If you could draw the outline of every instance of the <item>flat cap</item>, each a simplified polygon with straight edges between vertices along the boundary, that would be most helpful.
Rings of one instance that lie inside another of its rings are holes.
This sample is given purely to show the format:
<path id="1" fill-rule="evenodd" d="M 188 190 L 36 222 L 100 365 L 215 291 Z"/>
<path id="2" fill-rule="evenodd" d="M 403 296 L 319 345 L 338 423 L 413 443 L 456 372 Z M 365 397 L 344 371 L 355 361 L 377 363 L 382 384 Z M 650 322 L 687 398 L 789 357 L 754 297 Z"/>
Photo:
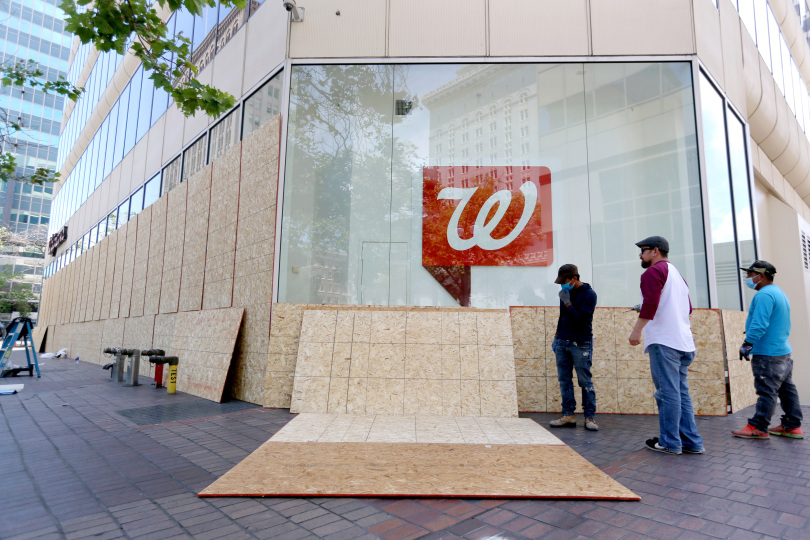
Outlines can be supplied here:
<path id="1" fill-rule="evenodd" d="M 756 260 L 748 267 L 738 267 L 742 270 L 748 272 L 753 272 L 762 274 L 767 273 L 773 275 L 777 272 L 775 267 L 770 263 L 766 261 L 762 260 Z"/>
<path id="2" fill-rule="evenodd" d="M 636 246 L 640 247 L 644 247 L 657 248 L 661 251 L 669 252 L 669 246 L 668 242 L 664 237 L 660 236 L 652 236 L 635 243 Z"/>

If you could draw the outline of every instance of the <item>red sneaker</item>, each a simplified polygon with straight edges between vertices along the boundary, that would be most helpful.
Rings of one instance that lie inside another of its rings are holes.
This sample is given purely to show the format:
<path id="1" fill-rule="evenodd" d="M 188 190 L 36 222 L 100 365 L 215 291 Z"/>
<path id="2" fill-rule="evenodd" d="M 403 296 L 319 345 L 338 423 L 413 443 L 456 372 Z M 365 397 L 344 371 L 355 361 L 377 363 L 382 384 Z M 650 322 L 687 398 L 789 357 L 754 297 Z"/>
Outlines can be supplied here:
<path id="1" fill-rule="evenodd" d="M 761 431 L 754 427 L 748 424 L 746 426 L 738 430 L 732 432 L 733 435 L 737 437 L 753 439 L 769 439 L 769 433 Z"/>
<path id="2" fill-rule="evenodd" d="M 768 431 L 775 436 L 779 436 L 797 439 L 803 439 L 803 433 L 800 427 L 789 429 L 784 428 L 781 424 L 774 427 L 770 427 Z"/>

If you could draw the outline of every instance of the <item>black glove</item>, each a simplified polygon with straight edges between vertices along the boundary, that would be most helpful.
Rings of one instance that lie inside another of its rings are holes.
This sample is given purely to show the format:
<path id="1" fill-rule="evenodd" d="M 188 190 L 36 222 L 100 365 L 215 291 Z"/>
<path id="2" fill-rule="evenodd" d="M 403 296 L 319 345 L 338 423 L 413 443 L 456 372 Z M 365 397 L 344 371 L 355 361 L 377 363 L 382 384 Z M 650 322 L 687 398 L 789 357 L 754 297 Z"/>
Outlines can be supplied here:
<path id="1" fill-rule="evenodd" d="M 561 301 L 562 301 L 564 305 L 569 303 L 571 302 L 570 297 L 570 291 L 563 289 L 559 291 L 559 297 Z"/>
<path id="2" fill-rule="evenodd" d="M 739 353 L 740 354 L 739 359 L 741 360 L 746 359 L 744 360 L 751 361 L 749 356 L 754 346 L 746 341 L 740 348 Z"/>

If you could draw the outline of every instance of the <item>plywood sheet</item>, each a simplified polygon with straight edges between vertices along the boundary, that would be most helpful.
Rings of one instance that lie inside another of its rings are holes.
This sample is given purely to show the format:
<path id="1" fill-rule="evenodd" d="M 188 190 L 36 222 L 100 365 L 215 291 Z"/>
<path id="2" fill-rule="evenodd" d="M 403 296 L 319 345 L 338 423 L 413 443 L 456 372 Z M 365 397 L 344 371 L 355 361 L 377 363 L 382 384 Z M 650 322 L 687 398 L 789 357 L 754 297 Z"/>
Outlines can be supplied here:
<path id="1" fill-rule="evenodd" d="M 279 442 L 395 442 L 418 443 L 481 444 L 530 444 L 565 445 L 560 439 L 531 419 L 525 418 L 438 416 L 353 415 L 330 413 L 302 413 L 289 422 L 273 436 L 272 440 Z"/>
<path id="2" fill-rule="evenodd" d="M 293 387 L 291 412 L 332 412 L 360 414 L 492 416 L 517 417 L 517 399 L 510 316 L 506 311 L 445 313 L 437 311 L 306 310 L 303 315 Z"/>
<path id="3" fill-rule="evenodd" d="M 723 337 L 727 360 L 731 406 L 732 412 L 736 412 L 756 403 L 757 398 L 754 386 L 754 379 L 750 362 L 739 360 L 738 350 L 745 339 L 744 331 L 747 312 L 731 311 L 721 311 L 723 327 Z"/>
<path id="4" fill-rule="evenodd" d="M 231 308 L 178 313 L 174 322 L 174 332 L 171 351 L 179 357 L 177 390 L 217 402 L 221 402 L 224 388 L 232 357 L 244 313 L 244 308 Z"/>
<path id="5" fill-rule="evenodd" d="M 136 253 L 137 240 L 140 218 L 140 214 L 130 219 L 127 225 L 126 240 L 123 264 L 119 310 L 119 317 L 130 317 L 131 302 L 133 291 L 133 281 Z"/>
<path id="6" fill-rule="evenodd" d="M 210 163 L 187 180 L 188 188 L 188 195 L 185 228 L 185 235 L 182 261 L 182 274 L 180 285 L 178 311 L 192 311 L 201 310 L 205 272 L 206 253 L 208 236 L 212 165 Z"/>
<path id="7" fill-rule="evenodd" d="M 159 313 L 160 296 L 163 271 L 164 249 L 166 234 L 166 222 L 168 195 L 164 195 L 151 206 L 152 211 L 147 270 L 144 309 L 144 315 L 155 314 Z"/>
<path id="8" fill-rule="evenodd" d="M 142 211 L 138 216 L 137 236 L 133 271 L 131 304 L 129 317 L 138 317 L 144 315 L 144 309 L 147 273 L 149 260 L 150 235 L 152 216 L 152 207 L 150 206 Z"/>
<path id="9" fill-rule="evenodd" d="M 32 329 L 33 333 L 32 337 L 34 348 L 36 352 L 42 352 L 42 346 L 45 340 L 47 332 L 47 326 L 37 326 Z"/>
<path id="10" fill-rule="evenodd" d="M 222 477 L 200 493 L 201 497 L 228 496 L 346 496 L 555 498 L 641 500 L 638 496 L 588 462 L 567 446 L 476 444 L 364 443 L 321 442 L 317 443 L 277 442 L 271 439 Z"/>
<path id="11" fill-rule="evenodd" d="M 183 182 L 167 193 L 167 202 L 168 206 L 166 222 L 162 280 L 159 305 L 159 314 L 172 313 L 178 311 L 178 306 L 184 247 L 186 207 L 187 199 L 188 182 Z"/>

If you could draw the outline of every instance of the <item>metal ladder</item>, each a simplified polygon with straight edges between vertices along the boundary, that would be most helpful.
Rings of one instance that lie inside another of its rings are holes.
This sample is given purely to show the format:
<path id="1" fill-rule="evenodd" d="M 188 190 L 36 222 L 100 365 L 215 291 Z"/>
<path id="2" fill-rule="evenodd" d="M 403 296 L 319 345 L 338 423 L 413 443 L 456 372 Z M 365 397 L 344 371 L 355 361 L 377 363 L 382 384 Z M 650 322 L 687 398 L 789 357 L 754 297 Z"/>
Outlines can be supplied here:
<path id="1" fill-rule="evenodd" d="M 3 341 L 0 350 L 0 377 L 16 376 L 23 371 L 27 371 L 32 378 L 34 367 L 36 370 L 37 378 L 41 378 L 38 362 L 38 358 L 34 347 L 32 333 L 31 319 L 24 317 L 18 317 L 13 319 L 7 328 L 8 332 Z M 11 353 L 15 343 L 22 338 L 24 345 L 28 366 L 24 368 L 6 368 Z"/>

